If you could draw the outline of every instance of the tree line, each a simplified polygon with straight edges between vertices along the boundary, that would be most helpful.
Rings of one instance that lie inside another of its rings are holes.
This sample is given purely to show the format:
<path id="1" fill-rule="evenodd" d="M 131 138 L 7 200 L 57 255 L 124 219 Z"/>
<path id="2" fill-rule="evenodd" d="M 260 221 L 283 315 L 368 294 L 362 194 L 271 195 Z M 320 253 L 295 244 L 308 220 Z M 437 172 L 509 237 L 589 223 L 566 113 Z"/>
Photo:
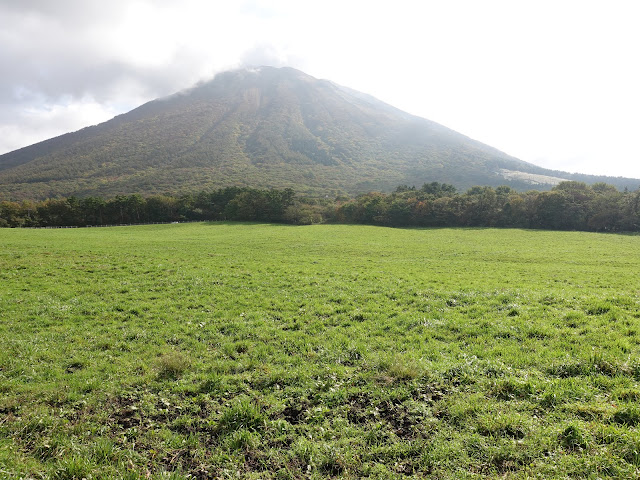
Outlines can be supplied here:
<path id="1" fill-rule="evenodd" d="M 611 185 L 600 183 L 590 186 L 582 182 L 569 181 L 561 183 L 548 192 L 531 191 L 520 193 L 507 186 L 496 187 L 477 186 L 460 195 L 453 186 L 435 182 L 423 185 L 420 189 L 404 186 L 399 187 L 392 194 L 372 193 L 366 194 L 337 206 L 335 214 L 336 221 L 391 226 L 449 227 L 458 226 L 510 227 L 561 230 L 604 231 L 640 231 L 640 190 L 633 192 L 621 192 Z"/>
<path id="2" fill-rule="evenodd" d="M 109 200 L 98 197 L 50 199 L 39 202 L 0 202 L 0 227 L 33 227 L 107 225 L 161 222 L 211 220 L 261 221 L 296 224 L 306 224 L 326 222 L 366 224 L 399 227 L 409 226 L 428 227 L 454 227 L 458 226 L 509 227 L 562 230 L 605 231 L 640 231 L 640 190 L 619 192 L 614 186 L 600 183 L 590 186 L 581 182 L 570 181 L 561 183 L 548 192 L 531 191 L 519 193 L 507 186 L 496 187 L 476 186 L 461 194 L 453 186 L 436 182 L 425 184 L 420 188 L 400 186 L 392 193 L 371 192 L 354 198 L 337 198 L 333 200 L 299 199 L 292 189 L 260 189 L 233 187 L 179 196 L 156 195 L 145 197 L 138 194 L 117 196 Z"/>
<path id="3" fill-rule="evenodd" d="M 286 222 L 296 223 L 297 218 L 293 215 L 294 199 L 293 189 L 275 190 L 267 190 L 233 187 L 213 191 L 179 196 L 157 195 L 145 197 L 139 194 L 127 195 L 118 195 L 110 199 L 94 196 L 83 198 L 72 197 L 40 201 L 0 202 L 0 227 L 92 226 L 182 221 L 215 220 L 232 220 Z"/>

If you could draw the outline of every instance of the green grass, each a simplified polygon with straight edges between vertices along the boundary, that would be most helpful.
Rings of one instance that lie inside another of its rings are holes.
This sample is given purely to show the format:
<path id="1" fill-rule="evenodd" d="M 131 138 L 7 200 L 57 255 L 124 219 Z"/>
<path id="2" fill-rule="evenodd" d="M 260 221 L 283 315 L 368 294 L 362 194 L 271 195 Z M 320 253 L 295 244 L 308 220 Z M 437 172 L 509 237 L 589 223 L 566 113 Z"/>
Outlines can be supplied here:
<path id="1" fill-rule="evenodd" d="M 358 226 L 295 227 L 241 224 L 192 224 L 67 230 L 0 230 L 0 478 L 104 479 L 268 478 L 635 478 L 640 472 L 640 236 L 477 229 L 392 229 Z"/>

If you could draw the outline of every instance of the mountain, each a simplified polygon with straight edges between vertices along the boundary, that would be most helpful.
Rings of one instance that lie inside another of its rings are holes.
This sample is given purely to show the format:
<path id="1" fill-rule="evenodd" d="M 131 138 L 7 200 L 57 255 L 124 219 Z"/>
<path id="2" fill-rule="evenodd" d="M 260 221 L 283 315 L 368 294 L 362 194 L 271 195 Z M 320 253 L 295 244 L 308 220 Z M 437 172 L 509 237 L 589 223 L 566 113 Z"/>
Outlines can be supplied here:
<path id="1" fill-rule="evenodd" d="M 390 191 L 400 184 L 417 185 L 435 181 L 452 184 L 462 190 L 477 185 L 509 185 L 517 189 L 548 188 L 564 179 L 579 180 L 589 183 L 600 181 L 634 189 L 640 184 L 638 180 L 569 174 L 547 170 L 522 161 L 431 121 L 410 115 L 365 94 L 310 76 L 291 68 L 262 67 L 221 73 L 210 81 L 170 96 L 152 101 L 104 123 L 44 141 L 0 156 L 0 199 L 40 199 L 59 196 L 176 193 L 235 185 L 258 187 L 292 188 L 305 195 L 323 195 L 352 194 L 374 190 Z"/>

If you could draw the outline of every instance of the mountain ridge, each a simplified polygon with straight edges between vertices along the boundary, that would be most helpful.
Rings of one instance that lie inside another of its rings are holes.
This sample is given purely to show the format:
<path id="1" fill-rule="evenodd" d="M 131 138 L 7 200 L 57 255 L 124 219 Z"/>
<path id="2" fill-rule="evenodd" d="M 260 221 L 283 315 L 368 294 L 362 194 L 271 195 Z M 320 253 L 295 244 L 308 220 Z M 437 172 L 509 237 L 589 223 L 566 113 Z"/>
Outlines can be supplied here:
<path id="1" fill-rule="evenodd" d="M 452 184 L 461 190 L 476 185 L 508 185 L 520 190 L 540 187 L 525 179 L 527 174 L 590 182 L 611 181 L 619 188 L 638 188 L 639 180 L 572 174 L 545 169 L 518 159 L 430 120 L 406 113 L 367 94 L 324 80 L 320 80 L 292 68 L 261 67 L 219 73 L 211 80 L 162 98 L 153 100 L 103 123 L 53 138 L 0 156 L 0 199 L 38 199 L 61 196 L 174 193 L 232 186 L 267 188 L 293 188 L 301 194 L 316 196 L 362 193 L 373 190 L 389 191 L 401 184 L 419 184 L 435 181 Z M 506 175 L 502 171 L 519 172 L 526 176 Z"/>

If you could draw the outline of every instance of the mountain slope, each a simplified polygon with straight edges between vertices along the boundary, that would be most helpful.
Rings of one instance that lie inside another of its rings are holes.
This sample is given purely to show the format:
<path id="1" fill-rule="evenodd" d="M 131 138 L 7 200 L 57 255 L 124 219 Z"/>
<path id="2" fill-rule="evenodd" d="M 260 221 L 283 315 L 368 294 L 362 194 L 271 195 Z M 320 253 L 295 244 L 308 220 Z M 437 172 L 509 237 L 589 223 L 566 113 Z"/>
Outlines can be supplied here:
<path id="1" fill-rule="evenodd" d="M 0 156 L 0 199 L 41 198 L 59 196 L 96 194 L 110 196 L 115 194 L 181 192 L 234 185 L 260 187 L 291 187 L 300 193 L 321 195 L 391 189 L 400 184 L 420 185 L 425 182 L 437 181 L 449 183 L 463 189 L 471 186 L 508 184 L 516 188 L 531 188 L 531 179 L 512 172 L 570 178 L 521 161 L 428 120 L 412 116 L 369 96 L 289 68 L 262 67 L 254 70 L 240 70 L 219 74 L 213 80 L 165 98 L 152 101 L 102 124 L 64 135 Z"/>

